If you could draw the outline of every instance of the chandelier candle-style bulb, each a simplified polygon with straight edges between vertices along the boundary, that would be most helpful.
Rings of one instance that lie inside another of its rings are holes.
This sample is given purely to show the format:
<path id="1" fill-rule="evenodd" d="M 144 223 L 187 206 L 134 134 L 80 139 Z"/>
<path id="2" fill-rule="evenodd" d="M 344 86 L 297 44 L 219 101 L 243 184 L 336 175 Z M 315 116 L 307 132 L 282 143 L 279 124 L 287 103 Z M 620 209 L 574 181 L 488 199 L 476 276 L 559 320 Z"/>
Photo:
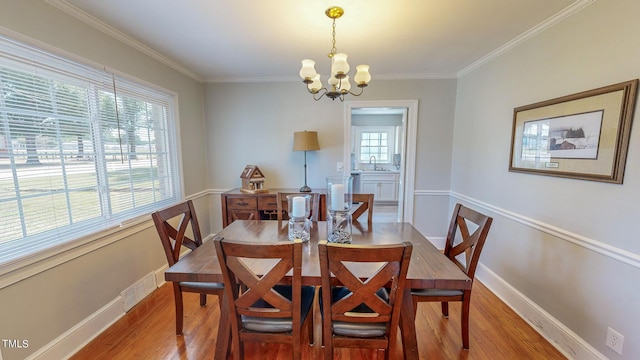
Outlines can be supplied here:
<path id="1" fill-rule="evenodd" d="M 340 81 L 340 92 L 344 93 L 348 93 L 350 91 L 351 87 L 350 80 L 349 82 L 349 77 L 348 74 L 345 78 Z"/>
<path id="2" fill-rule="evenodd" d="M 313 80 L 313 78 L 317 75 L 316 71 L 314 67 L 315 65 L 315 61 L 308 59 L 306 59 L 302 61 L 302 68 L 300 71 L 300 77 L 304 80 Z"/>
<path id="3" fill-rule="evenodd" d="M 340 78 L 344 76 L 348 73 L 349 69 L 349 65 L 347 61 L 347 55 L 343 53 L 338 53 L 333 56 L 332 73 L 333 75 L 334 73 L 336 78 Z"/>
<path id="4" fill-rule="evenodd" d="M 339 82 L 339 79 L 336 77 L 332 75 L 328 80 L 328 84 L 333 87 L 336 86 L 338 86 Z"/>
<path id="5" fill-rule="evenodd" d="M 316 93 L 322 89 L 322 85 L 319 74 L 317 74 L 312 78 L 312 82 L 311 82 L 307 85 L 308 89 L 311 93 Z"/>
<path id="6" fill-rule="evenodd" d="M 371 75 L 369 73 L 369 66 L 367 65 L 358 65 L 356 68 L 356 74 L 354 78 L 354 82 L 355 81 L 357 86 L 362 87 L 366 87 L 371 79 Z"/>
<path id="7" fill-rule="evenodd" d="M 356 68 L 356 73 L 353 79 L 360 89 L 359 93 L 351 92 L 351 86 L 348 73 L 350 69 L 350 65 L 347 61 L 347 54 L 337 52 L 336 43 L 336 20 L 344 14 L 344 10 L 339 7 L 335 6 L 326 10 L 325 13 L 333 22 L 332 43 L 332 48 L 328 55 L 331 60 L 331 64 L 330 75 L 328 81 L 328 87 L 322 87 L 320 76 L 314 68 L 315 64 L 314 60 L 306 59 L 302 61 L 302 67 L 299 74 L 303 81 L 307 86 L 308 92 L 312 94 L 315 101 L 319 100 L 325 95 L 333 100 L 337 98 L 344 102 L 345 95 L 349 94 L 355 96 L 360 96 L 371 79 L 368 65 L 358 65 Z"/>

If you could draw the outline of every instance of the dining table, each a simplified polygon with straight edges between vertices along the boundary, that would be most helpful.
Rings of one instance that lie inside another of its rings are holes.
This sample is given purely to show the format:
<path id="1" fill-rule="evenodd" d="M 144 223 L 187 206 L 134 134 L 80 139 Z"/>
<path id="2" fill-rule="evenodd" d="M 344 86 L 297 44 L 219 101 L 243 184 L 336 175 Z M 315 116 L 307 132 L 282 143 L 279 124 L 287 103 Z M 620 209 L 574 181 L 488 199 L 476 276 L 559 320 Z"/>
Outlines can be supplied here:
<path id="1" fill-rule="evenodd" d="M 409 241 L 414 245 L 405 284 L 400 324 L 403 354 L 405 359 L 419 359 L 414 316 L 415 312 L 411 297 L 411 289 L 471 289 L 472 281 L 464 272 L 451 261 L 411 224 L 404 222 L 373 222 L 372 224 L 353 222 L 351 243 L 363 245 L 394 244 Z M 199 247 L 186 254 L 175 264 L 165 271 L 165 280 L 175 282 L 224 282 L 213 241 L 206 241 Z M 270 243 L 288 240 L 288 221 L 268 220 L 236 220 L 215 235 L 214 237 L 252 243 Z M 302 277 L 303 285 L 321 286 L 321 275 L 318 248 L 319 240 L 327 239 L 326 223 L 322 221 L 312 223 L 310 230 L 310 240 L 303 244 Z M 229 348 L 230 323 L 226 292 L 223 298 L 214 359 L 226 359 Z M 352 270 L 356 276 L 369 277 L 370 268 L 364 267 L 359 275 L 357 268 Z M 260 269 L 252 269 L 255 273 L 260 273 Z"/>

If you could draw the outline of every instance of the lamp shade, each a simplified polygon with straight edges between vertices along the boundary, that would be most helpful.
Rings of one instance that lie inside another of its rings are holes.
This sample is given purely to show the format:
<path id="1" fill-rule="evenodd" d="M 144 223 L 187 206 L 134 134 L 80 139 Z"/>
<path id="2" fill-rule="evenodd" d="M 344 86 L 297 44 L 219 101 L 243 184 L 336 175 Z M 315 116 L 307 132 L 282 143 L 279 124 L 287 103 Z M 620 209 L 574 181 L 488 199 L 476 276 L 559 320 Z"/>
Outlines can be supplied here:
<path id="1" fill-rule="evenodd" d="M 294 138 L 293 151 L 305 151 L 320 150 L 318 139 L 316 131 L 304 131 L 300 132 L 294 132 Z"/>

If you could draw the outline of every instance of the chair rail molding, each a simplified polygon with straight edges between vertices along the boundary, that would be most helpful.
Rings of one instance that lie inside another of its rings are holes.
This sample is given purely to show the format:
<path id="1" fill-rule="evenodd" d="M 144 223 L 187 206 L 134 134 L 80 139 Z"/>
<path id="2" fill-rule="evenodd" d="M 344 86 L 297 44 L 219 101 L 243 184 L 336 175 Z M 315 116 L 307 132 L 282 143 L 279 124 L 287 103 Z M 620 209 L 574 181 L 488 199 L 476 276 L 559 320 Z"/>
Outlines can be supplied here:
<path id="1" fill-rule="evenodd" d="M 569 231 L 550 224 L 545 223 L 495 206 L 489 204 L 473 198 L 455 192 L 451 192 L 452 197 L 471 203 L 494 213 L 555 237 L 569 242 L 634 267 L 640 269 L 640 255 L 625 250 Z"/>

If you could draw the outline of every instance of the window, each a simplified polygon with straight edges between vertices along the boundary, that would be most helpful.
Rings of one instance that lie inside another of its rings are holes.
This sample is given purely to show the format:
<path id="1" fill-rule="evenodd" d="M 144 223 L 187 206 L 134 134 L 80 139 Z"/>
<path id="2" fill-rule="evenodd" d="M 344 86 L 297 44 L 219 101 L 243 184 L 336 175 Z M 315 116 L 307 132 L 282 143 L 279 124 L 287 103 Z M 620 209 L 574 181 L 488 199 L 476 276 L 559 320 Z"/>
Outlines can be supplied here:
<path id="1" fill-rule="evenodd" d="M 176 201 L 180 190 L 173 112 L 173 96 L 106 72 L 93 69 L 0 36 L 0 219 L 0 263 L 57 245 L 90 233 L 118 225 L 122 222 Z"/>
<path id="2" fill-rule="evenodd" d="M 377 127 L 363 126 L 357 128 L 356 135 L 358 140 L 357 144 L 359 145 L 357 149 L 358 153 L 358 158 L 360 163 L 368 162 L 373 155 L 376 159 L 376 163 L 390 163 L 392 158 L 392 152 L 394 148 L 394 126 Z"/>

